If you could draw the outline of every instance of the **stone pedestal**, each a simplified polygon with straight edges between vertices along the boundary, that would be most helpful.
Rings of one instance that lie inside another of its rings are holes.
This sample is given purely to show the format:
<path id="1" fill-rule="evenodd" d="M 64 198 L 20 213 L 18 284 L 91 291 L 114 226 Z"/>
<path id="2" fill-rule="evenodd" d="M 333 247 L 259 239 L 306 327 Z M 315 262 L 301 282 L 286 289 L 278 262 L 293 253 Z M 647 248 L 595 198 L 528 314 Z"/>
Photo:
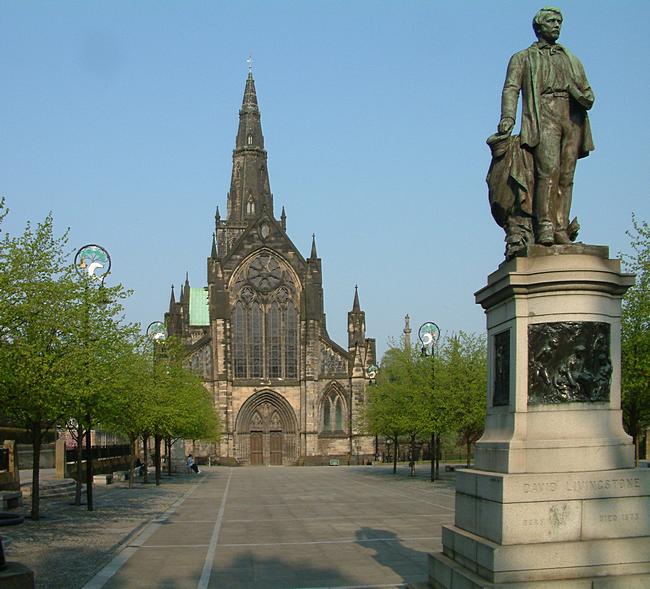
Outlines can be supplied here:
<path id="1" fill-rule="evenodd" d="M 34 580 L 34 575 L 33 571 L 20 563 L 14 562 L 8 562 L 5 569 L 0 570 L 0 586 L 4 589 L 32 589 L 35 587 Z"/>
<path id="2" fill-rule="evenodd" d="M 607 247 L 576 245 L 547 247 L 531 246 L 525 255 L 503 263 L 489 278 L 487 286 L 476 293 L 476 301 L 486 310 L 488 333 L 488 410 L 485 433 L 477 445 L 475 470 L 461 470 L 457 476 L 455 525 L 443 527 L 443 552 L 430 558 L 430 582 L 434 587 L 447 589 L 495 587 L 540 588 L 615 588 L 650 587 L 650 469 L 634 469 L 633 446 L 623 428 L 620 406 L 620 316 L 622 295 L 633 283 L 633 276 L 621 273 L 618 260 L 609 260 Z"/>

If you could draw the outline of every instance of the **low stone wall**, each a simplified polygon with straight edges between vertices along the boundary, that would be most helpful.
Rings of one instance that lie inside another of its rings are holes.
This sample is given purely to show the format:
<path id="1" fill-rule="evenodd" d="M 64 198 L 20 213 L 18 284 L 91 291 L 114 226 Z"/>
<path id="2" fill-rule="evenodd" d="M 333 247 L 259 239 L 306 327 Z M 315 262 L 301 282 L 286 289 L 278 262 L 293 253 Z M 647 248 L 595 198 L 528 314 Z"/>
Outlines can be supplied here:
<path id="1" fill-rule="evenodd" d="M 40 469 L 46 469 L 55 468 L 55 443 L 42 444 L 40 455 Z M 31 469 L 33 466 L 33 448 L 31 444 L 17 444 L 19 468 L 22 469 Z"/>
<path id="2" fill-rule="evenodd" d="M 131 456 L 122 456 L 124 457 L 102 458 L 93 460 L 93 474 L 112 474 L 113 472 L 127 470 L 130 468 Z M 77 467 L 76 462 L 67 462 L 65 466 L 65 476 L 59 477 L 57 471 L 57 478 L 69 478 L 76 479 L 77 471 Z M 85 481 L 86 473 L 86 466 L 85 461 L 82 464 L 82 480 Z"/>

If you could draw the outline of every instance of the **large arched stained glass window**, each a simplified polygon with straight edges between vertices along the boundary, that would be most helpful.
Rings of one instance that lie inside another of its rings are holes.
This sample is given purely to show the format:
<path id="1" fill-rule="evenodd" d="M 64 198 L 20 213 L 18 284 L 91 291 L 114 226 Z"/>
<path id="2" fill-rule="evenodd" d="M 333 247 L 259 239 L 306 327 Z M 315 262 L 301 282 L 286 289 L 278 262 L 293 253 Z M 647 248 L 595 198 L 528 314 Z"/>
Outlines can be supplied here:
<path id="1" fill-rule="evenodd" d="M 298 365 L 300 328 L 299 303 L 300 290 L 294 274 L 284 260 L 268 251 L 263 251 L 247 261 L 233 278 L 232 293 L 235 298 L 231 318 L 233 368 L 235 378 L 274 378 L 297 379 L 299 375 Z"/>

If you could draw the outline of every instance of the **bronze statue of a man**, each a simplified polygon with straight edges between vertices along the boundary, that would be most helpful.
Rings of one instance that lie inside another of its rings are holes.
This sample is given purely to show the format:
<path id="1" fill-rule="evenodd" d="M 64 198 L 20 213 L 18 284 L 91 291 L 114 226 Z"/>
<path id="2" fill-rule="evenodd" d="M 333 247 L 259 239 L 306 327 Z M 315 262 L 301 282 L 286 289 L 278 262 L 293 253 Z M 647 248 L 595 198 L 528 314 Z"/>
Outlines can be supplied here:
<path id="1" fill-rule="evenodd" d="M 524 164 L 517 167 L 525 170 L 525 159 L 532 154 L 532 167 L 527 188 L 530 192 L 528 205 L 534 232 L 534 242 L 545 245 L 569 244 L 577 236 L 577 221 L 570 226 L 569 221 L 574 174 L 577 159 L 586 156 L 594 149 L 587 113 L 595 99 L 580 61 L 565 48 L 557 43 L 563 19 L 559 8 L 548 7 L 540 10 L 533 19 L 533 28 L 538 40 L 529 47 L 513 55 L 509 63 L 501 99 L 501 116 L 497 134 L 488 140 L 495 154 L 494 145 L 496 139 L 509 137 L 515 124 L 519 93 L 523 94 L 519 146 L 527 154 L 517 156 Z"/>

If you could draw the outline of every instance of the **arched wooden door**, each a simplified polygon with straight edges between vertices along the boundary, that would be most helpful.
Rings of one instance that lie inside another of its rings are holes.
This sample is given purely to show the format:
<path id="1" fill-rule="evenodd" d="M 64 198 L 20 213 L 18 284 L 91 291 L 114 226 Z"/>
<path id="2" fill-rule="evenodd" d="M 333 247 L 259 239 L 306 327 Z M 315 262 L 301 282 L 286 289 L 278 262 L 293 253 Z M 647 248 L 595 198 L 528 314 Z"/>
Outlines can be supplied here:
<path id="1" fill-rule="evenodd" d="M 237 455 L 240 462 L 255 465 L 280 465 L 294 463 L 296 459 L 297 443 L 297 426 L 293 410 L 286 400 L 277 394 L 270 391 L 264 391 L 254 395 L 246 401 L 239 412 L 237 420 L 237 438 L 238 442 Z"/>

